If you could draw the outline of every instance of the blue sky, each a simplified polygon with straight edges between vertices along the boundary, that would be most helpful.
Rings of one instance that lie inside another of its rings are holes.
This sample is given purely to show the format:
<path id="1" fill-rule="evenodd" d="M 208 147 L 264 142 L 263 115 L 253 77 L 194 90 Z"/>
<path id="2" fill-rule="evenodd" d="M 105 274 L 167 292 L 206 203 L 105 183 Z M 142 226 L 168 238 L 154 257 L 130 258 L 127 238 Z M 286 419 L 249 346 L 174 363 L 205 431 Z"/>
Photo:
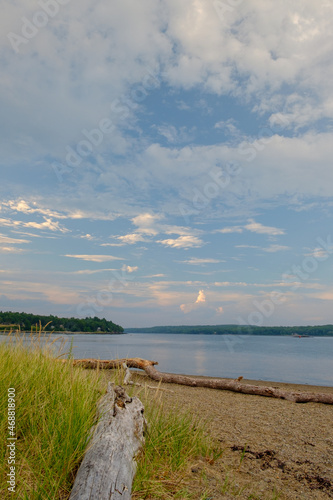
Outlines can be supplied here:
<path id="1" fill-rule="evenodd" d="M 101 316 L 127 327 L 171 324 L 219 324 L 294 325 L 333 323 L 332 304 L 333 297 L 332 170 L 333 61 L 332 56 L 333 9 L 332 2 L 253 0 L 239 1 L 103 0 L 4 1 L 0 23 L 1 104 L 0 297 L 0 309 L 66 316 Z"/>

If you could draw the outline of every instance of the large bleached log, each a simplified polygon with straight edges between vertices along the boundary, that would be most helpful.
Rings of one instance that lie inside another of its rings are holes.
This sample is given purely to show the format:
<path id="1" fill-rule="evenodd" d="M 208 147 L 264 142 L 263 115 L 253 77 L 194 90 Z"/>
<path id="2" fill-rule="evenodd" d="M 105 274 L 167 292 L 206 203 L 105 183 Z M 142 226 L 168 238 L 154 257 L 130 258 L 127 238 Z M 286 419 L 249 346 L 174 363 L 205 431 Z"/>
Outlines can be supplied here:
<path id="1" fill-rule="evenodd" d="M 143 369 L 151 379 L 158 381 L 196 387 L 203 387 L 222 390 L 227 390 L 240 393 L 284 399 L 298 403 L 317 402 L 315 403 L 333 404 L 333 394 L 325 393 L 296 392 L 265 386 L 260 386 L 243 383 L 239 380 L 204 378 L 200 379 L 181 375 L 159 372 L 155 367 L 159 362 L 146 360 L 139 358 L 128 358 L 130 359 L 108 360 L 85 359 L 73 361 L 74 365 L 79 365 L 88 368 L 92 368 L 109 369 L 121 367 L 124 362 L 129 368 Z"/>
<path id="2" fill-rule="evenodd" d="M 146 423 L 143 415 L 144 407 L 137 397 L 129 398 L 121 386 L 113 387 L 109 384 L 107 393 L 100 403 L 98 408 L 99 420 L 95 428 L 94 433 L 77 474 L 69 500 L 131 500 L 131 493 L 132 483 L 136 468 L 134 457 L 142 446 L 144 430 Z"/>

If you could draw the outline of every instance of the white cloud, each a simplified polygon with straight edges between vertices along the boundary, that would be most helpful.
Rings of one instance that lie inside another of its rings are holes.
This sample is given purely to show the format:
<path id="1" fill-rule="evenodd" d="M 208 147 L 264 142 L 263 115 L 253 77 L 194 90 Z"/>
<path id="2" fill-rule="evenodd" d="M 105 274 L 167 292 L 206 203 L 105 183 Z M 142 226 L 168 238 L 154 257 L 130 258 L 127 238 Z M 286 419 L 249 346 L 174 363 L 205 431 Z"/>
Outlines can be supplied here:
<path id="1" fill-rule="evenodd" d="M 182 261 L 181 262 L 192 265 L 213 264 L 215 263 L 226 262 L 217 259 L 207 258 L 195 258 L 193 257 L 188 260 Z"/>
<path id="2" fill-rule="evenodd" d="M 66 233 L 70 231 L 63 226 L 57 221 L 52 221 L 50 218 L 44 217 L 44 222 L 25 222 L 17 220 L 0 218 L 0 224 L 4 226 L 16 228 L 17 227 L 21 227 L 38 229 L 54 231 L 58 231 L 62 233 Z"/>
<path id="3" fill-rule="evenodd" d="M 242 244 L 240 245 L 235 245 L 235 248 L 252 248 L 256 249 L 260 248 L 260 247 L 256 245 Z"/>
<path id="4" fill-rule="evenodd" d="M 216 282 L 215 281 L 214 286 L 218 287 L 222 287 L 239 286 L 244 287 L 249 285 L 245 282 Z"/>
<path id="5" fill-rule="evenodd" d="M 197 304 L 202 303 L 204 303 L 206 301 L 206 297 L 204 293 L 204 290 L 200 290 L 197 298 L 195 303 Z"/>
<path id="6" fill-rule="evenodd" d="M 73 271 L 69 273 L 71 274 L 86 275 L 90 275 L 98 273 L 103 273 L 117 271 L 117 269 L 113 268 L 107 268 L 109 269 L 105 269 L 87 270 L 89 269 L 85 270 Z"/>
<path id="7" fill-rule="evenodd" d="M 58 212 L 51 210 L 47 208 L 43 208 L 38 205 L 37 201 L 31 201 L 30 204 L 26 201 L 22 199 L 18 200 L 10 200 L 7 202 L 3 202 L 3 207 L 6 207 L 16 212 L 20 212 L 26 214 L 36 213 L 44 215 L 45 217 L 62 219 L 67 217 L 67 216 Z"/>
<path id="8" fill-rule="evenodd" d="M 205 290 L 200 290 L 198 294 L 197 298 L 194 303 L 185 303 L 180 305 L 180 310 L 185 314 L 187 314 L 191 312 L 199 307 L 206 302 L 206 297 L 204 291 Z"/>
<path id="9" fill-rule="evenodd" d="M 122 271 L 123 270 L 129 273 L 132 273 L 138 270 L 138 266 L 133 266 L 125 265 L 122 267 Z"/>
<path id="10" fill-rule="evenodd" d="M 16 247 L 6 246 L 0 246 L 0 253 L 5 253 L 16 254 L 24 252 L 24 250 Z"/>
<path id="11" fill-rule="evenodd" d="M 1 233 L 0 234 L 0 244 L 6 243 L 11 244 L 19 244 L 30 243 L 30 241 L 25 239 L 18 239 L 9 237 Z"/>
<path id="12" fill-rule="evenodd" d="M 268 246 L 280 236 L 292 237 L 296 223 L 283 212 L 275 212 L 272 224 L 285 218 L 281 228 L 256 222 L 267 206 L 309 210 L 309 222 L 296 213 L 314 248 L 317 235 L 328 232 L 322 217 L 310 217 L 310 210 L 329 210 L 333 193 L 332 172 L 332 130 L 329 124 L 333 115 L 331 37 L 333 29 L 333 4 L 327 0 L 319 4 L 310 0 L 297 0 L 288 3 L 271 0 L 253 0 L 232 6 L 221 20 L 213 0 L 160 0 L 97 2 L 89 0 L 68 3 L 16 53 L 11 49 L 7 31 L 20 33 L 23 15 L 32 20 L 39 3 L 16 0 L 4 2 L 0 20 L 0 28 L 5 35 L 0 41 L 0 58 L 3 68 L 0 78 L 0 97 L 2 132 L 0 138 L 3 199 L 0 224 L 13 230 L 30 228 L 30 239 L 45 238 L 29 245 L 39 252 L 41 269 L 62 267 L 55 259 L 61 245 L 74 258 L 102 263 L 107 256 L 90 255 L 92 237 L 102 246 L 133 246 L 123 248 L 129 263 L 140 257 L 133 245 L 147 241 L 147 247 L 158 242 L 161 246 L 149 263 L 141 259 L 146 273 L 157 270 L 154 260 L 167 260 L 171 248 L 185 250 L 206 245 L 207 252 L 184 262 L 198 269 L 183 266 L 182 272 L 200 273 L 200 265 L 215 264 L 221 254 L 236 260 L 229 245 L 237 243 L 255 243 L 267 237 L 267 246 L 241 245 L 237 248 L 257 248 L 270 254 L 271 269 L 280 269 L 274 263 L 274 253 L 288 249 L 289 241 Z M 182 303 L 185 309 L 193 307 L 196 291 L 204 288 L 214 311 L 229 297 L 240 310 L 244 296 L 227 294 L 211 299 L 209 284 L 173 284 L 148 289 L 146 301 L 150 308 L 156 304 L 170 308 L 165 318 Z M 75 148 L 90 134 L 95 132 L 104 118 L 110 119 L 115 127 L 112 133 L 103 135 L 100 144 L 59 182 L 52 167 L 54 161 L 65 162 L 69 147 Z M 199 208 L 185 228 L 180 225 L 180 202 L 196 210 L 197 193 L 208 194 L 213 180 L 210 174 L 217 165 L 225 166 L 238 163 L 243 170 Z M 230 272 L 249 277 L 254 269 L 250 251 Z M 64 293 L 60 286 L 49 298 L 66 306 L 67 297 L 73 302 L 80 294 Z M 219 223 L 221 234 L 236 233 L 214 249 L 210 237 Z M 21 252 L 20 241 L 2 241 L 2 252 Z M 316 247 L 311 255 L 319 260 L 330 256 L 325 250 Z M 131 289 L 139 304 L 144 285 L 140 283 Z M 304 251 L 295 240 L 294 262 Z M 35 269 L 34 251 L 29 262 L 27 258 L 21 264 Z M 177 272 L 169 260 L 168 274 L 170 281 Z M 226 98 L 228 102 L 228 114 L 218 117 Z M 48 245 L 46 238 L 59 238 L 58 245 Z M 82 281 L 97 281 L 84 276 L 94 271 L 82 271 Z M 307 318 L 299 308 L 292 318 Z M 86 233 L 80 241 L 80 255 L 76 255 L 78 238 Z M 39 282 L 33 293 L 41 297 Z M 183 295 L 193 285 L 193 296 Z M 263 262 L 257 273 L 268 271 Z M 237 112 L 237 121 L 227 119 Z M 210 319 L 201 308 L 202 319 Z M 28 280 L 23 291 L 28 297 Z M 181 148 L 181 141 L 191 141 Z"/>
<path id="13" fill-rule="evenodd" d="M 23 227 L 39 229 L 45 229 L 53 231 L 59 231 L 63 233 L 70 231 L 64 227 L 60 225 L 58 221 L 53 221 L 49 218 L 44 217 L 44 222 L 40 223 L 36 222 L 32 222 L 22 223 Z"/>
<path id="14" fill-rule="evenodd" d="M 265 226 L 260 223 L 256 222 L 252 219 L 250 219 L 248 224 L 244 226 L 244 228 L 252 232 L 254 232 L 258 234 L 267 234 L 272 236 L 281 235 L 285 234 L 285 231 L 281 229 L 273 227 L 267 226 Z"/>
<path id="15" fill-rule="evenodd" d="M 8 124 L 3 140 L 6 150 L 23 157 L 25 153 L 57 153 L 61 156 L 67 144 L 83 139 L 81 130 L 94 128 L 103 117 L 110 115 L 116 126 L 125 114 L 126 105 L 121 105 L 120 98 L 127 97 L 124 89 L 142 83 L 161 64 L 164 69 L 163 79 L 170 85 L 187 89 L 197 87 L 219 95 L 226 93 L 257 96 L 260 110 L 276 113 L 276 108 L 286 108 L 286 115 L 310 124 L 313 118 L 331 117 L 333 113 L 330 84 L 333 67 L 328 40 L 332 29 L 332 3 L 326 2 L 319 7 L 310 0 L 297 0 L 288 6 L 272 0 L 245 2 L 227 12 L 224 21 L 220 19 L 213 2 L 202 0 L 189 0 L 186 4 L 172 0 L 157 2 L 142 0 L 139 5 L 128 5 L 120 1 L 96 4 L 90 0 L 81 0 L 79 15 L 75 2 L 60 8 L 59 13 L 26 44 L 21 45 L 22 64 L 18 65 L 8 39 L 3 36 L 2 49 L 6 67 L 6 77 L 2 78 L 4 108 Z M 22 15 L 32 16 L 36 7 L 22 0 L 4 5 L 0 26 L 5 34 L 9 31 L 20 33 Z M 117 131 L 108 140 L 116 147 L 131 147 Z M 295 97 L 290 103 L 282 89 L 285 84 L 296 88 Z M 34 116 L 34 127 L 28 132 L 25 125 L 30 116 Z M 108 108 L 115 98 L 119 101 L 112 114 Z M 298 119 L 298 113 L 310 102 L 309 109 Z M 157 76 L 155 89 L 163 78 Z M 127 107 L 128 117 L 132 116 L 131 108 Z M 52 84 L 52 99 L 50 99 L 50 80 Z M 14 123 L 18 128 L 14 138 Z M 46 61 L 47 72 L 41 62 Z M 106 147 L 106 140 L 101 147 Z"/>
<path id="16" fill-rule="evenodd" d="M 109 261 L 118 260 L 123 260 L 123 258 L 107 255 L 76 255 L 66 254 L 65 257 L 67 257 L 79 259 L 87 261 L 96 262 L 100 263 Z"/>
<path id="17" fill-rule="evenodd" d="M 132 233 L 123 236 L 119 236 L 118 239 L 124 243 L 122 244 L 133 244 L 146 241 L 144 237 L 139 233 Z"/>
<path id="18" fill-rule="evenodd" d="M 109 246 L 114 247 L 120 247 L 124 245 L 124 243 L 104 243 L 99 246 L 105 247 Z"/>
<path id="19" fill-rule="evenodd" d="M 160 274 L 156 274 L 144 276 L 145 278 L 149 278 L 162 277 L 166 277 L 166 275 L 162 273 Z"/>
<path id="20" fill-rule="evenodd" d="M 204 242 L 196 236 L 181 236 L 175 239 L 171 239 L 159 240 L 158 243 L 160 243 L 166 246 L 169 246 L 173 248 L 187 248 L 200 247 L 204 245 Z"/>
<path id="21" fill-rule="evenodd" d="M 174 125 L 161 125 L 156 128 L 159 134 L 166 138 L 169 143 L 173 144 L 192 141 L 194 137 L 194 131 L 193 127 L 190 131 L 185 127 L 181 127 L 177 129 Z"/>
<path id="22" fill-rule="evenodd" d="M 243 245 L 235 245 L 235 248 L 245 248 L 260 249 L 266 252 L 271 253 L 275 253 L 275 252 L 288 250 L 291 248 L 288 246 L 284 245 L 272 244 L 268 247 L 265 247 L 263 248 L 259 246 L 255 245 L 241 244 Z M 268 233 L 263 233 L 266 234 Z"/>
<path id="23" fill-rule="evenodd" d="M 231 227 L 226 227 L 222 229 L 217 230 L 214 232 L 218 232 L 223 234 L 234 233 L 242 233 L 243 231 L 243 227 L 241 226 L 229 226 Z"/>
<path id="24" fill-rule="evenodd" d="M 92 241 L 94 238 L 93 236 L 87 233 L 88 234 L 82 235 L 81 234 L 80 238 L 90 240 L 88 241 Z"/>
<path id="25" fill-rule="evenodd" d="M 135 244 L 139 242 L 150 242 L 154 241 L 153 238 L 160 234 L 173 235 L 179 235 L 179 238 L 175 239 L 171 239 L 157 240 L 157 242 L 169 246 L 176 248 L 184 248 L 200 246 L 204 243 L 195 235 L 200 233 L 200 231 L 182 226 L 170 225 L 161 221 L 166 217 L 162 214 L 141 213 L 130 220 L 138 228 L 135 232 L 116 237 L 124 244 Z"/>
<path id="26" fill-rule="evenodd" d="M 241 135 L 239 130 L 235 124 L 235 120 L 234 119 L 230 119 L 226 121 L 220 121 L 216 123 L 215 122 L 214 128 L 224 130 L 228 135 L 239 138 Z"/>
<path id="27" fill-rule="evenodd" d="M 319 260 L 326 260 L 329 256 L 329 252 L 333 250 L 333 246 L 328 246 L 328 249 L 326 250 L 322 248 L 318 247 L 309 253 L 305 254 L 308 256 L 311 256 Z"/>
<path id="28" fill-rule="evenodd" d="M 273 244 L 268 247 L 262 249 L 266 252 L 273 253 L 280 251 L 282 251 L 289 250 L 290 248 L 289 246 L 274 244 L 273 246 Z"/>

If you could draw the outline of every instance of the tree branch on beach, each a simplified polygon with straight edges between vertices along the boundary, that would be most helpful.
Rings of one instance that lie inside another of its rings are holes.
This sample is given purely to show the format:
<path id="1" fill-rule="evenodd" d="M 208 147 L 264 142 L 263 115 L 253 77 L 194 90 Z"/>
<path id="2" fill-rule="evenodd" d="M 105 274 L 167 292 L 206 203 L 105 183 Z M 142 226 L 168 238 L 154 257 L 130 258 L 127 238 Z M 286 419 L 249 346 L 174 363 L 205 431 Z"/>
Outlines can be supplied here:
<path id="1" fill-rule="evenodd" d="M 81 366 L 87 369 L 110 369 L 121 368 L 124 362 L 128 367 L 143 370 L 153 380 L 165 383 L 170 383 L 196 387 L 203 387 L 221 390 L 227 390 L 240 393 L 260 396 L 271 397 L 292 401 L 298 403 L 317 402 L 315 403 L 333 404 L 333 394 L 325 393 L 295 392 L 267 386 L 258 386 L 241 382 L 241 377 L 235 380 L 216 378 L 198 378 L 181 375 L 160 372 L 154 367 L 159 363 L 155 361 L 146 360 L 139 358 L 130 358 L 126 359 L 107 360 L 85 359 L 73 360 L 74 366 Z"/>

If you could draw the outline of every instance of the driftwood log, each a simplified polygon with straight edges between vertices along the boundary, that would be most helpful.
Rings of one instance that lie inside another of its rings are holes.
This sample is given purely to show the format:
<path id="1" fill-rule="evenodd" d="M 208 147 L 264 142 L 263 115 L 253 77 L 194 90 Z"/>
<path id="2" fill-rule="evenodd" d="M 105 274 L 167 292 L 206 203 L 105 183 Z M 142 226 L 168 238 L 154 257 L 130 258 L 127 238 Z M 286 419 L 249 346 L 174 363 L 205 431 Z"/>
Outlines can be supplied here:
<path id="1" fill-rule="evenodd" d="M 113 387 L 109 383 L 107 393 L 102 400 L 98 408 L 99 419 L 76 477 L 69 500 L 131 500 L 131 491 L 133 478 L 136 470 L 135 456 L 143 444 L 143 435 L 146 424 L 143 414 L 144 409 L 140 400 L 136 397 L 130 398 L 120 386 Z"/>
<path id="2" fill-rule="evenodd" d="M 89 369 L 109 369 L 120 368 L 124 362 L 130 368 L 134 368 L 144 370 L 149 377 L 154 380 L 166 383 L 171 383 L 195 387 L 203 387 L 222 390 L 227 390 L 240 393 L 283 399 L 298 403 L 317 402 L 315 403 L 333 404 L 333 394 L 327 393 L 296 392 L 265 386 L 261 386 L 253 385 L 241 382 L 242 377 L 236 380 L 209 378 L 197 378 L 186 376 L 159 372 L 155 367 L 159 362 L 146 360 L 139 358 L 127 358 L 129 359 L 107 360 L 85 359 L 74 360 L 73 364 Z"/>
<path id="3" fill-rule="evenodd" d="M 174 393 L 174 391 L 160 387 L 160 384 L 156 386 L 147 385 L 147 384 L 144 385 L 137 382 L 133 382 L 131 379 L 131 373 L 126 363 L 122 363 L 122 367 L 125 372 L 125 373 L 122 384 L 127 385 L 135 385 L 135 386 L 148 388 L 154 390 L 166 392 Z"/>

